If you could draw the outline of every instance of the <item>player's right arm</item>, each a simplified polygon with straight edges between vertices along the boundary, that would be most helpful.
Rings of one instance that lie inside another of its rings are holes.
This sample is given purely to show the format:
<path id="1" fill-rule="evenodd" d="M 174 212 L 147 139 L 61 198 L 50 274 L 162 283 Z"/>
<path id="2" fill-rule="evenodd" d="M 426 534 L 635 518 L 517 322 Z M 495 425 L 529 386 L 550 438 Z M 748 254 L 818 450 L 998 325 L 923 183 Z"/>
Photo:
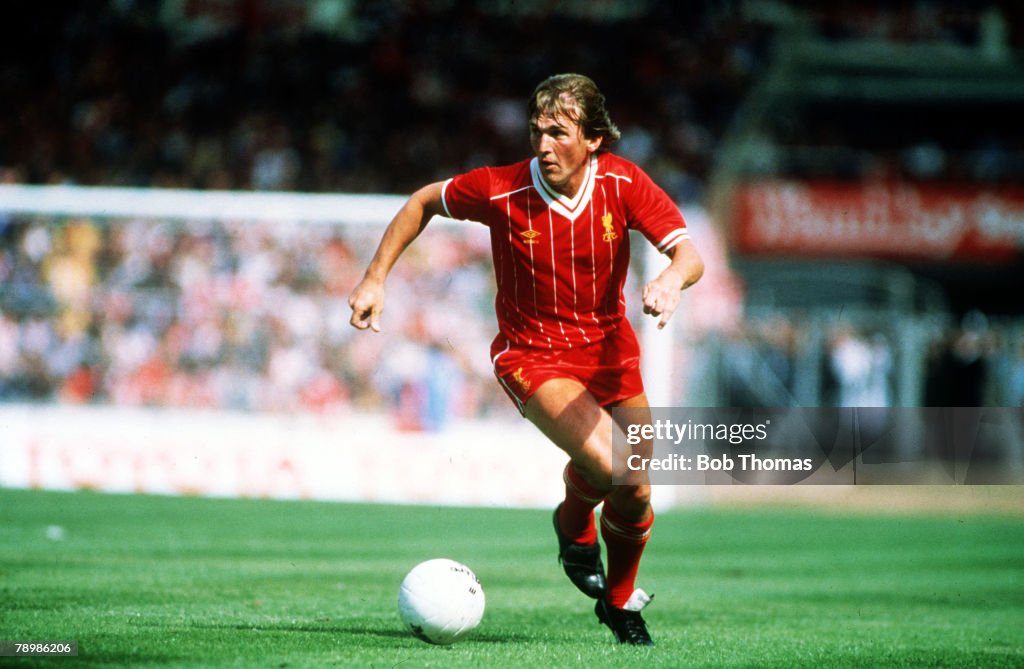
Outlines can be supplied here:
<path id="1" fill-rule="evenodd" d="M 380 331 L 380 318 L 383 308 L 385 279 L 404 250 L 422 231 L 433 217 L 444 212 L 442 197 L 443 182 L 437 182 L 426 186 L 412 194 L 387 227 L 379 245 L 360 282 L 353 290 L 349 298 L 349 304 L 352 309 L 351 324 L 358 329 Z"/>

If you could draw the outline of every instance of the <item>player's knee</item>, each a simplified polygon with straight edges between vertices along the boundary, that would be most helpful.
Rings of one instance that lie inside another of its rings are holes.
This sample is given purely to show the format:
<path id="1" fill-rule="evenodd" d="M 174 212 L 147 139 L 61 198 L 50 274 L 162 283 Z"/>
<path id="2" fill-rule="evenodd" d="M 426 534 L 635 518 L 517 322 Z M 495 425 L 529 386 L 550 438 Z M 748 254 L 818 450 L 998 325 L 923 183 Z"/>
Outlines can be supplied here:
<path id="1" fill-rule="evenodd" d="M 599 490 L 609 490 L 613 482 L 612 460 L 604 454 L 608 451 L 603 444 L 595 444 L 587 442 L 578 456 L 573 458 L 574 467 L 589 485 Z"/>
<path id="2" fill-rule="evenodd" d="M 575 468 L 588 484 L 597 490 L 606 491 L 610 489 L 612 485 L 612 476 L 610 467 L 605 467 L 599 462 L 591 460 L 574 460 Z"/>
<path id="3" fill-rule="evenodd" d="M 650 508 L 651 490 L 649 485 L 621 485 L 613 487 L 610 496 L 613 505 L 618 512 L 629 519 L 638 521 L 644 519 L 648 515 Z"/>
<path id="4" fill-rule="evenodd" d="M 625 495 L 629 505 L 639 511 L 646 510 L 650 505 L 651 493 L 651 489 L 649 485 L 638 485 L 634 486 L 624 486 Z"/>

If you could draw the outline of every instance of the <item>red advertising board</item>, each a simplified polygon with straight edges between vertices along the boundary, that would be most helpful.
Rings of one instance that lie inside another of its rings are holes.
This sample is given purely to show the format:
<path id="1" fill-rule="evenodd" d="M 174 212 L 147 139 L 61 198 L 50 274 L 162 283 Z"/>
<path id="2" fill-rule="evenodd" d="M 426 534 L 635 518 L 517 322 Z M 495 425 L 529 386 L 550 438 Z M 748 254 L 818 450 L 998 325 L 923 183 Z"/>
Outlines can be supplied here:
<path id="1" fill-rule="evenodd" d="M 871 257 L 936 262 L 965 261 L 998 263 L 1014 261 L 1024 249 L 1024 187 L 987 188 L 963 186 L 914 185 L 894 182 L 860 183 L 765 181 L 739 185 L 732 236 L 738 251 L 745 254 L 829 257 Z"/>

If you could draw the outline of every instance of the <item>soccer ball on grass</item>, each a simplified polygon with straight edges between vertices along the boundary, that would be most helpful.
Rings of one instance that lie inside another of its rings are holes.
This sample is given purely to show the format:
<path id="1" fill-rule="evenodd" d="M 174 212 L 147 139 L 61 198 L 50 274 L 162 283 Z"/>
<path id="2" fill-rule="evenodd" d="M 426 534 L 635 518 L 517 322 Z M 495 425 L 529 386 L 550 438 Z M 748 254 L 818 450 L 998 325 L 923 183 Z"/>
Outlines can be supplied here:
<path id="1" fill-rule="evenodd" d="M 398 597 L 399 612 L 402 620 L 415 636 L 430 643 L 442 645 L 454 643 L 465 636 L 479 625 L 485 609 L 485 595 L 478 579 L 472 570 L 463 564 L 449 559 L 439 558 L 423 562 L 415 566 L 405 577 L 400 586 Z"/>

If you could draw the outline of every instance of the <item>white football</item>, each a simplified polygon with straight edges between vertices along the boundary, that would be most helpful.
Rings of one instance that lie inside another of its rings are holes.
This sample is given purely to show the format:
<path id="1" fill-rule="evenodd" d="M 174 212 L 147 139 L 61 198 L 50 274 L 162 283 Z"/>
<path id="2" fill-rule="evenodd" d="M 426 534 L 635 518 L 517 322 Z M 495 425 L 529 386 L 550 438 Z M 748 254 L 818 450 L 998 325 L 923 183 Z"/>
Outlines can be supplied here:
<path id="1" fill-rule="evenodd" d="M 454 643 L 465 636 L 480 624 L 485 608 L 485 594 L 477 577 L 470 567 L 449 559 L 440 558 L 426 561 L 415 566 L 405 577 L 400 586 L 398 597 L 399 612 L 402 620 L 415 636 L 430 643 L 443 645 Z"/>

